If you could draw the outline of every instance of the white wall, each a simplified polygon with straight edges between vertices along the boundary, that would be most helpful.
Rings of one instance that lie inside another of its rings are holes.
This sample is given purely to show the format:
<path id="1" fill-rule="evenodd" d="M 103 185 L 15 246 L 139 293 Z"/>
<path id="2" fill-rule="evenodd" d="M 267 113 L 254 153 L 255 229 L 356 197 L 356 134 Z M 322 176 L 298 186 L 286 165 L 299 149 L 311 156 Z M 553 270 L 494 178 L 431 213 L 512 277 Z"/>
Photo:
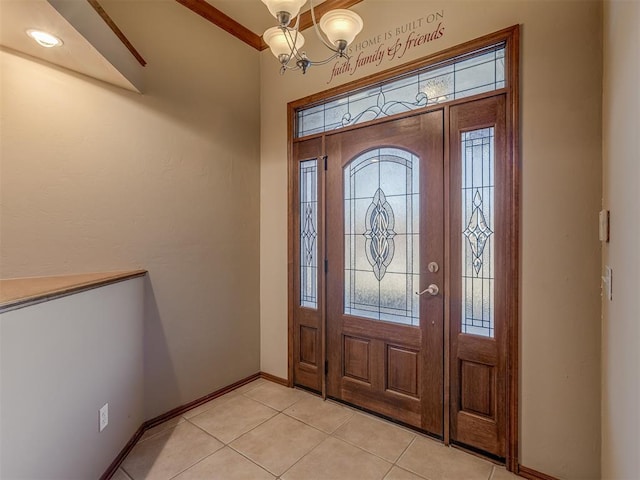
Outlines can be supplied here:
<path id="1" fill-rule="evenodd" d="M 600 248 L 596 221 L 601 199 L 601 3 L 597 1 L 545 2 L 526 0 L 494 1 L 409 1 L 367 0 L 353 8 L 364 18 L 365 28 L 358 41 L 395 29 L 435 11 L 445 10 L 445 36 L 411 51 L 400 61 L 385 61 L 379 66 L 362 67 L 352 76 L 344 76 L 328 84 L 332 66 L 311 68 L 305 77 L 294 71 L 280 76 L 275 58 L 267 51 L 262 53 L 261 90 L 261 370 L 283 377 L 287 375 L 287 140 L 286 106 L 288 102 L 516 24 L 522 24 L 521 69 L 522 210 L 521 415 L 521 464 L 560 478 L 598 478 L 600 474 L 600 294 L 599 290 Z M 311 58 L 323 55 L 309 29 L 305 46 Z"/>
<path id="2" fill-rule="evenodd" d="M 259 371 L 259 53 L 174 1 L 107 1 L 100 2 L 146 60 L 143 96 L 5 51 L 0 51 L 1 100 L 0 115 L 1 199 L 0 276 L 9 277 L 121 270 L 143 268 L 149 271 L 145 300 L 145 418 L 151 418 Z"/>
<path id="3" fill-rule="evenodd" d="M 15 480 L 22 479 L 75 480 L 97 478 L 103 473 L 143 422 L 143 352 L 144 278 L 137 278 L 0 314 L 0 403 L 2 407 L 0 423 L 1 478 Z M 100 433 L 98 427 L 98 409 L 109 402 L 109 425 Z"/>
<path id="4" fill-rule="evenodd" d="M 604 164 L 603 207 L 611 211 L 610 243 L 604 246 L 603 264 L 613 267 L 613 300 L 603 300 L 602 361 L 602 479 L 636 479 L 640 470 L 640 376 L 638 372 L 640 365 L 640 283 L 638 279 L 640 268 L 640 201 L 638 195 L 638 184 L 640 180 L 640 149 L 638 145 L 638 130 L 640 123 L 640 2 L 615 0 L 604 2 L 604 84 L 603 107 L 603 158 Z"/>

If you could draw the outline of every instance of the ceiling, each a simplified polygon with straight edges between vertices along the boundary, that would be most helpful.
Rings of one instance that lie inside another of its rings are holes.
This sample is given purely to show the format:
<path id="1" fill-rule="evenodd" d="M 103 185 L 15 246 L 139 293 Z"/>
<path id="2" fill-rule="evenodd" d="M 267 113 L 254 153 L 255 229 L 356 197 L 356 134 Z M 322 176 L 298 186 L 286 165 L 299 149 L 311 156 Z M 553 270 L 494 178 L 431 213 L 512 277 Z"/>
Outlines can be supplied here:
<path id="1" fill-rule="evenodd" d="M 111 18 L 96 0 L 0 0 L 0 48 L 10 49 L 129 90 L 142 91 L 142 73 L 145 62 Z M 264 3 L 259 0 L 175 0 L 213 23 L 212 28 L 221 28 L 258 50 L 266 48 L 261 36 L 266 29 L 276 25 L 276 20 L 272 17 Z M 43 48 L 25 34 L 27 29 L 41 29 L 57 36 L 65 42 L 61 47 Z M 323 8 L 347 8 L 361 0 L 313 0 L 313 6 L 317 7 L 316 16 L 321 16 Z M 306 28 L 312 24 L 308 14 L 301 17 L 301 29 Z M 309 11 L 310 5 L 309 0 L 301 12 Z"/>
<path id="2" fill-rule="evenodd" d="M 1 46 L 106 82 L 130 90 L 141 91 L 141 67 L 117 38 L 88 2 L 61 0 L 1 0 L 0 5 L 0 42 Z M 26 30 L 32 28 L 46 31 L 55 35 L 63 40 L 63 46 L 52 48 L 43 48 L 26 35 Z M 74 25 L 64 16 L 73 18 Z"/>

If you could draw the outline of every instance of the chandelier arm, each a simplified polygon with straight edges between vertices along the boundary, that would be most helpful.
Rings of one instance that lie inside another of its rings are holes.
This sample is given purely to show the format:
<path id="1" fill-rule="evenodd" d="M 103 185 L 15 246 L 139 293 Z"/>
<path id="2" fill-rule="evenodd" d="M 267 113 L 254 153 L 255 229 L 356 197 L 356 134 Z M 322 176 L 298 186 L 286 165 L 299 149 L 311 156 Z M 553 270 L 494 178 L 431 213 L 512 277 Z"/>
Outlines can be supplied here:
<path id="1" fill-rule="evenodd" d="M 338 51 L 333 54 L 333 55 L 326 59 L 321 61 L 311 61 L 310 64 L 316 66 L 324 65 L 328 63 L 341 56 Z"/>
<path id="2" fill-rule="evenodd" d="M 298 31 L 297 29 L 291 29 L 287 27 L 283 27 L 283 32 L 291 53 L 289 60 L 287 64 L 292 60 L 290 59 L 295 57 L 298 60 L 304 57 L 303 56 L 296 47 Z M 291 30 L 295 31 L 295 35 L 296 36 L 292 37 Z"/>
<path id="3" fill-rule="evenodd" d="M 316 20 L 313 2 L 313 0 L 310 0 L 310 8 L 311 16 L 315 32 L 318 37 L 325 46 L 335 53 L 339 53 L 339 50 L 328 42 L 321 33 Z"/>

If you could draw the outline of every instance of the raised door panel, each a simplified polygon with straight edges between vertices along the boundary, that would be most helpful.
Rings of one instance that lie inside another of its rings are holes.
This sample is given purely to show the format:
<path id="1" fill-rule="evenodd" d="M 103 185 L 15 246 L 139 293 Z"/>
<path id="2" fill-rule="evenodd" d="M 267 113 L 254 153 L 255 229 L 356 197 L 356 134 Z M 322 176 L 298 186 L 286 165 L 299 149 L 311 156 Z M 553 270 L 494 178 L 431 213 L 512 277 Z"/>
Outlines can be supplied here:
<path id="1" fill-rule="evenodd" d="M 393 345 L 387 345 L 386 368 L 387 389 L 399 393 L 412 396 L 418 399 L 420 390 L 419 385 L 419 352 Z"/>

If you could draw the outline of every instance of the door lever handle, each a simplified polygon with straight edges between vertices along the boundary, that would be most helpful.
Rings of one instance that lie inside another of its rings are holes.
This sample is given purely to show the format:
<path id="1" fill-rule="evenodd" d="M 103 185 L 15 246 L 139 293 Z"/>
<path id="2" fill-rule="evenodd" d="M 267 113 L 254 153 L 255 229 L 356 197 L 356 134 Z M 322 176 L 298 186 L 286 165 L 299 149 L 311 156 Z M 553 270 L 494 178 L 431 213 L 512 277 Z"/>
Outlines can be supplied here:
<path id="1" fill-rule="evenodd" d="M 431 294 L 429 295 L 434 296 L 438 295 L 439 291 L 439 287 L 435 284 L 430 284 L 427 288 L 420 292 L 415 292 L 415 294 L 420 296 L 426 293 Z"/>

